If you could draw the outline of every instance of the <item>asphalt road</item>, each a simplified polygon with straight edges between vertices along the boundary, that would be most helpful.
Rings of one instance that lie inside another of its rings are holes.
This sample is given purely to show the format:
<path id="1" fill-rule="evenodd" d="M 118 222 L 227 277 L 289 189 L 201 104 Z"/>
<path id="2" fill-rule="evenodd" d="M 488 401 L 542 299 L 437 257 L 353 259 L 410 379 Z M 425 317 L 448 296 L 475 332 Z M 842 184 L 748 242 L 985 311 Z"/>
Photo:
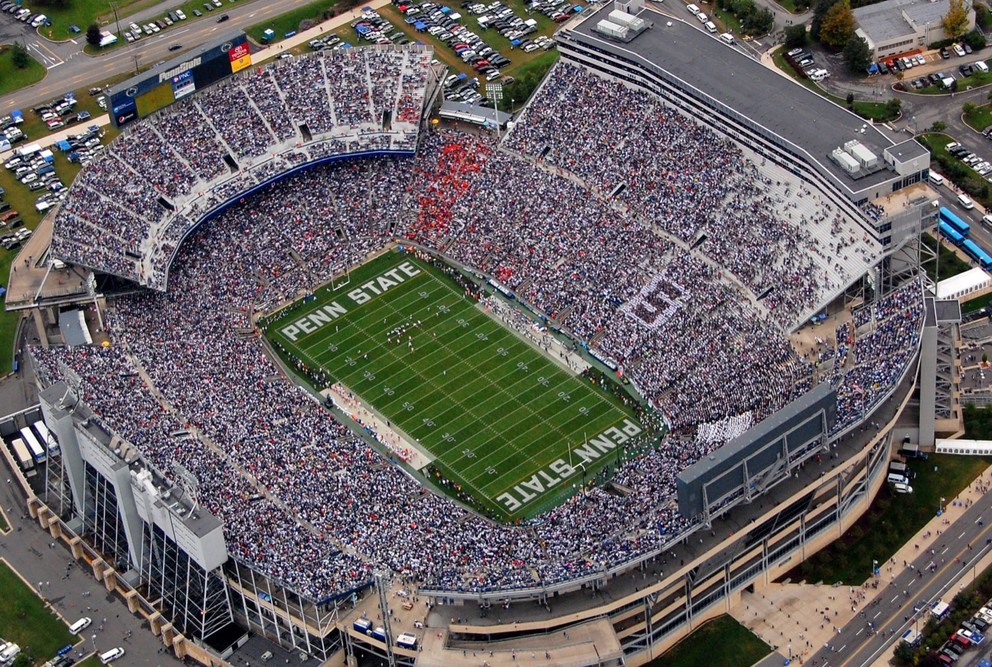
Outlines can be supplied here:
<path id="1" fill-rule="evenodd" d="M 48 75 L 37 84 L 0 97 L 0 115 L 63 95 L 67 91 L 92 85 L 116 75 L 134 72 L 136 65 L 143 68 L 182 54 L 168 52 L 169 45 L 179 43 L 188 49 L 208 41 L 220 34 L 246 28 L 306 4 L 311 0 L 280 0 L 276 2 L 253 0 L 239 0 L 234 4 L 228 4 L 198 19 L 193 18 L 172 26 L 153 36 L 146 37 L 101 56 L 89 56 L 82 52 L 85 38 L 59 43 L 52 43 L 42 39 L 33 31 L 7 14 L 0 14 L 0 42 L 19 36 L 35 57 L 39 58 L 48 69 Z M 162 15 L 162 6 L 177 3 L 166 3 L 151 11 L 153 16 Z M 226 14 L 231 18 L 223 24 L 216 23 L 220 14 Z"/>
<path id="2" fill-rule="evenodd" d="M 906 568 L 876 594 L 875 601 L 863 605 L 856 616 L 806 663 L 834 667 L 859 667 L 873 663 L 908 628 L 922 627 L 926 620 L 925 614 L 917 614 L 915 609 L 922 609 L 934 600 L 943 598 L 947 602 L 958 592 L 956 578 L 992 548 L 986 541 L 992 539 L 992 494 L 984 494 L 957 521 L 942 527 L 942 534 L 936 537 L 932 549 L 921 549 L 911 568 Z M 870 621 L 875 628 L 874 634 L 868 627 Z"/>

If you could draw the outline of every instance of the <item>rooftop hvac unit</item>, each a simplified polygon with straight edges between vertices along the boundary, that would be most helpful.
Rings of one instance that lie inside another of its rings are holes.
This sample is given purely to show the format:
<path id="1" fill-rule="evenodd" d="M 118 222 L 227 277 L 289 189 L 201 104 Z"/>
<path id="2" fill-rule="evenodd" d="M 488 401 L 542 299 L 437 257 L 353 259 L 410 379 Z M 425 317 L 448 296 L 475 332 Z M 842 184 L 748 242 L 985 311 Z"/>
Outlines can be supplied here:
<path id="1" fill-rule="evenodd" d="M 857 140 L 851 140 L 844 144 L 844 149 L 856 159 L 864 168 L 874 168 L 878 163 L 878 157 Z"/>
<path id="2" fill-rule="evenodd" d="M 850 174 L 856 174 L 860 169 L 860 165 L 852 156 L 839 147 L 832 152 L 831 156 L 844 170 Z"/>
<path id="3" fill-rule="evenodd" d="M 597 31 L 607 36 L 622 40 L 626 39 L 628 32 L 628 28 L 617 24 L 607 20 L 601 20 L 596 26 Z"/>
<path id="4" fill-rule="evenodd" d="M 614 10 L 609 13 L 609 22 L 626 27 L 631 31 L 638 32 L 643 29 L 645 24 L 644 20 L 620 10 Z"/>

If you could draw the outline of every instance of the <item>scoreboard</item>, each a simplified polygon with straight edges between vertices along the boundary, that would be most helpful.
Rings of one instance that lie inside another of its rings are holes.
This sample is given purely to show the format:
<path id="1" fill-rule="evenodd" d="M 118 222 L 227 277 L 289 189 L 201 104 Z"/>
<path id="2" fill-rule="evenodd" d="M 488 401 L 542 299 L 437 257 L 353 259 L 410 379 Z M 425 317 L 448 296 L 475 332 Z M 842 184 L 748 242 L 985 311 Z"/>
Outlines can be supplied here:
<path id="1" fill-rule="evenodd" d="M 148 71 L 111 88 L 109 95 L 110 118 L 113 125 L 120 128 L 135 120 L 144 117 L 226 77 L 252 66 L 250 45 L 244 32 L 238 32 L 199 47 L 181 57 L 161 64 Z"/>

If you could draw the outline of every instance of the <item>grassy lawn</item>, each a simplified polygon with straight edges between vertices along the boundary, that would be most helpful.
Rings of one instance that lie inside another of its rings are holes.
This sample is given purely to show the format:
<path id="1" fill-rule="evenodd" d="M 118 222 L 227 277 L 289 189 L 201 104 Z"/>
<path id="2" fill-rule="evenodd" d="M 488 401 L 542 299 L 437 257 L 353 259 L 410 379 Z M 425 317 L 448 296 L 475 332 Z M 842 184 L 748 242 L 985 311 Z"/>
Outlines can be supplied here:
<path id="1" fill-rule="evenodd" d="M 977 311 L 988 306 L 992 301 L 992 294 L 987 294 L 976 298 L 961 302 L 962 311 L 966 313 Z"/>
<path id="2" fill-rule="evenodd" d="M 992 124 L 992 105 L 977 106 L 971 113 L 964 114 L 964 119 L 967 124 L 974 129 L 980 132 L 984 130 Z"/>
<path id="3" fill-rule="evenodd" d="M 648 664 L 648 667 L 696 667 L 703 665 L 714 667 L 749 667 L 765 657 L 771 652 L 771 648 L 745 627 L 727 614 L 708 622 L 694 631 L 674 647 L 660 657 Z"/>
<path id="4" fill-rule="evenodd" d="M 14 642 L 20 646 L 23 653 L 33 657 L 34 661 L 41 662 L 54 656 L 58 650 L 69 644 L 74 644 L 79 641 L 79 637 L 69 634 L 66 624 L 47 609 L 41 600 L 10 568 L 6 563 L 0 563 L 0 588 L 3 592 L 4 603 L 0 606 L 0 635 L 7 641 Z"/>
<path id="5" fill-rule="evenodd" d="M 257 43 L 262 44 L 266 43 L 263 39 L 263 32 L 267 29 L 272 29 L 275 33 L 275 38 L 269 43 L 275 43 L 283 39 L 285 34 L 291 31 L 299 31 L 301 21 L 309 19 L 317 21 L 324 20 L 324 14 L 330 11 L 333 6 L 337 4 L 337 0 L 317 0 L 317 1 L 295 9 L 266 22 L 253 25 L 245 31 L 248 36 Z M 202 1 L 199 6 L 202 10 Z"/>
<path id="6" fill-rule="evenodd" d="M 992 458 L 964 456 L 931 455 L 928 461 L 910 460 L 909 466 L 917 475 L 912 481 L 914 493 L 910 495 L 895 494 L 887 483 L 881 490 L 866 514 L 838 540 L 786 575 L 794 581 L 801 580 L 813 583 L 860 585 L 869 578 L 873 559 L 883 563 L 935 516 L 941 498 L 949 499 L 954 497 L 992 463 Z M 992 433 L 992 412 L 988 413 L 988 424 L 969 418 L 966 408 L 966 437 L 981 439 Z"/>
<path id="7" fill-rule="evenodd" d="M 101 667 L 101 664 L 97 655 L 91 655 L 82 661 L 83 662 L 76 663 L 76 667 Z"/>
<path id="8" fill-rule="evenodd" d="M 927 272 L 931 279 L 937 281 L 945 279 L 964 272 L 972 268 L 971 264 L 962 259 L 952 250 L 945 244 L 940 244 L 939 267 L 940 275 L 938 279 L 934 274 L 936 268 L 933 263 L 927 265 Z M 936 242 L 934 236 L 928 233 L 923 233 L 923 243 L 933 251 Z"/>
<path id="9" fill-rule="evenodd" d="M 739 19 L 732 13 L 722 9 L 715 3 L 710 6 L 702 9 L 713 18 L 720 32 L 731 32 L 735 34 L 742 34 L 742 32 Z"/>
<path id="10" fill-rule="evenodd" d="M 85 31 L 90 24 L 95 22 L 101 24 L 113 22 L 113 12 L 108 0 L 74 0 L 55 6 L 51 3 L 34 0 L 24 0 L 23 5 L 37 12 L 43 13 L 52 21 L 52 25 L 41 29 L 40 33 L 54 40 L 62 40 L 73 38 L 79 41 L 85 40 Z M 123 18 L 124 8 L 136 3 L 131 0 L 116 0 L 118 15 Z M 75 35 L 68 29 L 71 24 L 78 26 L 83 32 Z M 143 6 L 149 6 L 146 1 Z"/>
<path id="11" fill-rule="evenodd" d="M 29 65 L 23 69 L 16 69 L 12 63 L 12 52 L 8 45 L 2 45 L 0 51 L 0 96 L 33 84 L 43 79 L 47 73 L 45 67 L 29 55 Z"/>
<path id="12" fill-rule="evenodd" d="M 814 82 L 807 78 L 799 75 L 786 60 L 783 52 L 779 50 L 774 54 L 773 59 L 777 67 L 782 71 L 810 90 L 842 107 L 847 108 L 846 100 L 826 92 Z M 864 118 L 882 122 L 891 121 L 898 117 L 898 113 L 894 113 L 887 103 L 855 100 L 853 106 L 854 113 Z"/>
<path id="13" fill-rule="evenodd" d="M 10 527 L 3 513 L 0 513 L 0 531 L 4 532 L 8 531 Z"/>

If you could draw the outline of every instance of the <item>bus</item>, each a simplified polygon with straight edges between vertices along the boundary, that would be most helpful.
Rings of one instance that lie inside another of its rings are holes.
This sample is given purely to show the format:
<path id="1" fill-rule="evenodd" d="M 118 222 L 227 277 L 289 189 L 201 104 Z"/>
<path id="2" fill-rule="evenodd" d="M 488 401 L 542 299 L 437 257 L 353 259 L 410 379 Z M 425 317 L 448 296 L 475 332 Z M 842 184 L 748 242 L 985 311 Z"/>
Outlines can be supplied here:
<path id="1" fill-rule="evenodd" d="M 59 444 L 44 422 L 40 420 L 35 422 L 34 422 L 32 426 L 39 436 L 41 443 L 46 446 L 50 455 L 59 452 Z"/>
<path id="2" fill-rule="evenodd" d="M 19 438 L 12 441 L 12 446 L 19 465 L 22 470 L 26 472 L 34 467 L 34 461 L 23 441 Z"/>
<path id="3" fill-rule="evenodd" d="M 23 439 L 35 461 L 39 463 L 44 462 L 47 457 L 47 450 L 42 446 L 37 438 L 29 427 L 25 427 L 19 430 Z"/>
<path id="4" fill-rule="evenodd" d="M 962 236 L 967 238 L 970 233 L 970 224 L 964 221 L 952 211 L 944 206 L 939 209 L 939 219 L 944 222 L 948 223 L 952 227 L 958 231 Z"/>
<path id="5" fill-rule="evenodd" d="M 974 260 L 983 268 L 989 268 L 992 264 L 992 257 L 980 247 L 970 239 L 966 239 L 962 244 L 962 248 L 968 256 Z"/>
<path id="6" fill-rule="evenodd" d="M 964 237 L 959 232 L 946 222 L 940 221 L 939 226 L 940 234 L 957 246 L 961 246 L 964 241 Z"/>

